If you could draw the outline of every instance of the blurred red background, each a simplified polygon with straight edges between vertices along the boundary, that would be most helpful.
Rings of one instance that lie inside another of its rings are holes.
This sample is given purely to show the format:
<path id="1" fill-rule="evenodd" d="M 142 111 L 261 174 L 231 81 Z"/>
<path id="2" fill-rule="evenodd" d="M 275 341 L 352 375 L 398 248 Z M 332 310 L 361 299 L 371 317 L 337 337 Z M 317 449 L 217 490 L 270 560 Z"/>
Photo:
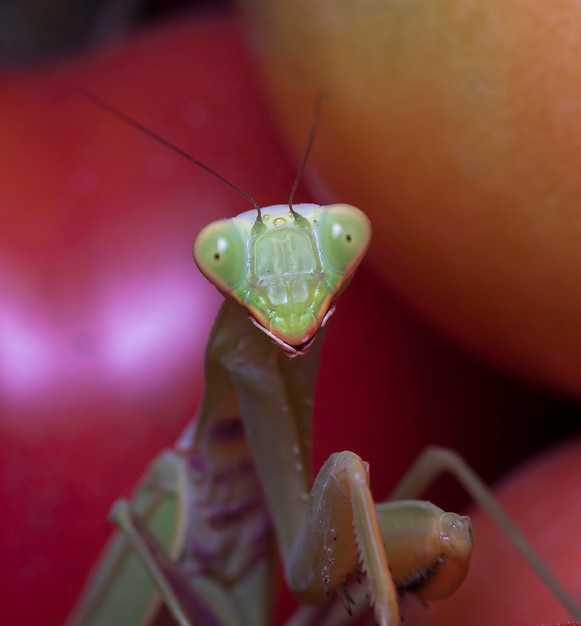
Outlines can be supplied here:
<path id="1" fill-rule="evenodd" d="M 202 392 L 202 350 L 221 297 L 199 275 L 190 257 L 193 237 L 206 222 L 248 209 L 244 201 L 226 186 L 71 92 L 77 87 L 87 87 L 218 170 L 265 205 L 285 201 L 296 171 L 276 137 L 237 20 L 224 15 L 197 17 L 147 29 L 94 52 L 72 55 L 41 68 L 5 69 L 0 77 L 0 114 L 3 149 L 0 156 L 0 506 L 5 522 L 0 538 L 0 618 L 12 625 L 61 625 L 110 529 L 105 517 L 114 498 L 128 493 L 149 459 L 172 442 L 194 412 Z M 509 379 L 462 354 L 415 317 L 375 279 L 372 268 L 364 266 L 341 301 L 330 325 L 317 396 L 315 432 L 315 468 L 333 451 L 350 447 L 371 463 L 372 486 L 380 499 L 427 443 L 454 446 L 488 479 L 566 433 L 573 408 L 561 398 Z M 445 480 L 433 494 L 445 508 L 461 503 L 458 489 Z M 298 200 L 315 200 L 303 188 Z"/>

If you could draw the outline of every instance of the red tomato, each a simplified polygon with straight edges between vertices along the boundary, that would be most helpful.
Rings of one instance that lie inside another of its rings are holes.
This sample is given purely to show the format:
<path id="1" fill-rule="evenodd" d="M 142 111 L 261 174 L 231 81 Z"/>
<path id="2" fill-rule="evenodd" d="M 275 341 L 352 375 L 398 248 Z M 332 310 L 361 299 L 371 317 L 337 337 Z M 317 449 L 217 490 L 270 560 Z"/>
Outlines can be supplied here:
<path id="1" fill-rule="evenodd" d="M 476 539 L 474 554 L 467 579 L 459 590 L 447 600 L 430 605 L 428 610 L 409 599 L 405 616 L 406 621 L 415 626 L 489 626 L 493 624 L 516 626 L 529 626 L 533 624 L 554 624 L 558 621 L 569 624 L 570 617 L 516 552 L 483 511 L 477 511 L 472 517 Z M 578 533 L 581 510 L 581 439 L 545 454 L 527 464 L 502 483 L 496 491 L 498 499 L 574 599 L 581 604 L 581 544 Z"/>
<path id="2" fill-rule="evenodd" d="M 76 87 L 88 87 L 229 177 L 264 204 L 285 201 L 295 172 L 281 150 L 257 94 L 256 79 L 248 63 L 238 25 L 229 17 L 171 24 L 99 53 L 48 70 L 1 76 L 0 116 L 3 130 L 0 158 L 0 205 L 3 209 L 0 252 L 0 505 L 5 521 L 0 538 L 0 618 L 12 626 L 60 626 L 75 599 L 90 567 L 111 529 L 104 518 L 114 498 L 127 493 L 151 457 L 173 441 L 195 410 L 201 396 L 204 343 L 221 297 L 199 276 L 190 256 L 193 235 L 208 221 L 248 209 L 246 201 L 201 170 L 71 92 Z M 554 400 L 501 377 L 461 355 L 410 316 L 364 269 L 354 281 L 331 322 L 319 387 L 315 442 L 315 467 L 332 451 L 350 447 L 371 462 L 373 484 L 380 498 L 427 442 L 453 445 L 489 476 L 537 446 L 546 435 L 545 420 L 558 408 Z M 520 436 L 526 421 L 527 439 Z"/>
<path id="3" fill-rule="evenodd" d="M 329 2 L 325 0 L 240 0 L 249 18 L 253 42 L 282 132 L 297 153 L 302 149 L 298 133 L 311 113 L 315 93 L 325 93 L 324 118 L 313 162 L 331 195 L 364 208 L 376 223 L 376 238 L 369 255 L 379 274 L 420 311 L 449 334 L 494 362 L 527 376 L 581 395 L 581 292 L 578 287 L 581 252 L 579 243 L 581 96 L 581 4 L 576 0 L 473 0 Z"/>

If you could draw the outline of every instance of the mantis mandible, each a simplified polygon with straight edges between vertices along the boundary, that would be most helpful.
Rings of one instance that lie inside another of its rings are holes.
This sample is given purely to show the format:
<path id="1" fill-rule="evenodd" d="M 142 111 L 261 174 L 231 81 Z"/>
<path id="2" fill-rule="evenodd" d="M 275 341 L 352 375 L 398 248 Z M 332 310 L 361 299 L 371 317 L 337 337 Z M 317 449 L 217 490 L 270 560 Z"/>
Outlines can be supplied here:
<path id="1" fill-rule="evenodd" d="M 288 623 L 294 625 L 348 623 L 359 588 L 368 596 L 354 607 L 357 613 L 370 607 L 379 626 L 400 625 L 398 596 L 408 590 L 429 601 L 452 593 L 466 576 L 473 544 L 470 520 L 414 498 L 442 470 L 452 471 L 488 510 L 574 613 L 579 610 L 560 588 L 469 468 L 453 452 L 430 448 L 395 490 L 390 502 L 375 504 L 369 488 L 369 467 L 355 452 L 345 451 L 331 455 L 312 482 L 311 433 L 313 395 L 324 329 L 340 293 L 348 286 L 372 238 L 369 220 L 358 208 L 343 204 L 324 206 L 293 203 L 294 192 L 314 139 L 314 122 L 306 153 L 287 204 L 262 208 L 229 181 L 255 208 L 234 218 L 211 223 L 197 235 L 193 252 L 198 267 L 226 298 L 209 338 L 205 360 L 206 392 L 199 412 L 172 449 L 162 453 L 151 465 L 131 501 L 116 502 L 110 517 L 120 529 L 106 549 L 87 591 L 68 622 L 70 626 L 163 624 L 170 614 L 180 626 L 267 626 L 271 620 L 276 547 L 281 557 L 285 579 L 299 601 L 316 608 L 300 607 Z M 86 93 L 87 98 L 180 153 L 185 153 L 97 97 Z M 219 178 L 225 179 L 191 157 L 184 155 Z M 348 611 L 332 612 L 341 603 Z"/>

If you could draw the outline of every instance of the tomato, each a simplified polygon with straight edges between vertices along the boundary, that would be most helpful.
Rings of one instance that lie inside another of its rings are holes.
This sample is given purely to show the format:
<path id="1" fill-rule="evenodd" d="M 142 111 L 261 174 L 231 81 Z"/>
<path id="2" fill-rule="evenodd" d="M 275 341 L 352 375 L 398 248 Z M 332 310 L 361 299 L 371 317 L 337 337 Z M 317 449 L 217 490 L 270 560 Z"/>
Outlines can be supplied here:
<path id="1" fill-rule="evenodd" d="M 581 89 L 581 5 L 574 0 L 497 0 L 475 3 L 468 0 L 386 2 L 382 0 L 355 2 L 241 0 L 252 30 L 252 40 L 281 130 L 296 153 L 302 151 L 302 131 L 312 110 L 315 94 L 324 93 L 323 117 L 312 162 L 329 197 L 340 198 L 363 208 L 374 220 L 376 236 L 369 257 L 380 276 L 419 311 L 449 335 L 494 362 L 523 376 L 581 394 L 581 292 L 577 286 L 581 259 L 578 224 L 581 195 L 578 172 L 581 161 L 580 125 Z"/>
<path id="2" fill-rule="evenodd" d="M 195 411 L 203 389 L 202 370 L 204 345 L 221 297 L 198 274 L 190 255 L 193 236 L 208 221 L 248 209 L 247 202 L 224 184 L 73 92 L 87 87 L 233 180 L 265 205 L 286 200 L 296 171 L 282 150 L 258 92 L 257 79 L 246 54 L 241 29 L 233 18 L 225 16 L 166 24 L 104 50 L 45 69 L 1 75 L 0 111 L 3 133 L 0 157 L 0 459 L 0 506 L 5 520 L 0 538 L 0 616 L 7 625 L 62 625 L 110 528 L 105 516 L 115 498 L 128 493 L 150 459 L 173 441 Z M 415 319 L 364 267 L 343 297 L 331 322 L 319 385 L 315 431 L 315 468 L 330 452 L 351 447 L 371 463 L 373 487 L 381 498 L 427 442 L 455 446 L 489 477 L 545 442 L 547 417 L 559 411 L 558 400 L 499 376 L 460 353 Z M 303 189 L 298 199 L 311 200 Z"/>
<path id="3" fill-rule="evenodd" d="M 469 623 L 473 626 L 488 626 L 495 623 L 513 626 L 526 626 L 537 624 L 569 623 L 570 616 L 556 600 L 483 512 L 479 511 L 471 515 L 476 538 L 476 543 L 468 577 L 460 589 L 450 599 L 431 605 L 427 611 L 410 597 L 404 619 L 415 626 L 457 626 Z M 529 462 L 501 483 L 496 491 L 498 499 L 577 603 L 581 600 L 581 544 L 578 540 L 579 521 L 581 514 L 581 483 L 576 478 L 581 474 L 581 440 L 577 440 Z M 510 611 L 510 620 L 505 619 L 507 607 Z"/>

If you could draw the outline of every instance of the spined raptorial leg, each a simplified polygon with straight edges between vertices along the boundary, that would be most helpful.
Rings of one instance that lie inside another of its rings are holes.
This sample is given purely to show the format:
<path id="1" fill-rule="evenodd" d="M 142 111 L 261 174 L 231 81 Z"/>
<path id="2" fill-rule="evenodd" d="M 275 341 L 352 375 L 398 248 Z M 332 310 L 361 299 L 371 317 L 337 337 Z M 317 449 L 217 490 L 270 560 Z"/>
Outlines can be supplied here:
<path id="1" fill-rule="evenodd" d="M 365 574 L 370 604 L 373 606 L 375 617 L 379 626 L 398 626 L 400 622 L 397 591 L 389 570 L 378 518 L 369 487 L 368 466 L 355 453 L 344 452 L 331 455 L 319 473 L 312 489 L 304 518 L 292 551 L 285 566 L 286 579 L 297 598 L 308 603 L 319 604 L 326 602 L 332 594 L 344 594 L 344 584 L 353 576 Z M 343 598 L 345 605 L 349 605 L 349 598 L 346 594 Z"/>
<path id="2" fill-rule="evenodd" d="M 522 556 L 537 573 L 547 587 L 568 611 L 577 619 L 581 619 L 581 607 L 565 590 L 497 502 L 485 484 L 458 454 L 446 448 L 428 447 L 418 458 L 390 495 L 390 500 L 395 501 L 415 497 L 423 492 L 428 485 L 439 475 L 444 472 L 449 472 L 458 480 L 478 505 L 483 508 L 499 527 Z"/>
<path id="3" fill-rule="evenodd" d="M 347 587 L 336 584 L 342 577 L 347 578 L 352 561 L 346 558 L 340 563 L 330 562 L 319 567 L 325 575 L 336 566 L 333 592 L 337 596 L 326 606 L 320 609 L 300 607 L 285 626 L 341 626 L 352 623 L 351 614 L 360 618 L 373 604 L 375 619 L 370 619 L 369 624 L 399 624 L 398 597 L 403 591 L 413 591 L 425 600 L 440 599 L 452 593 L 462 582 L 468 569 L 473 543 L 471 524 L 467 517 L 445 512 L 431 503 L 417 500 L 406 500 L 375 505 L 375 512 L 368 508 L 367 515 L 378 518 L 380 538 L 372 543 L 377 556 L 385 556 L 390 568 L 387 572 L 380 567 L 362 567 L 362 584 L 357 584 L 352 579 Z M 342 528 L 340 537 L 342 544 L 339 549 L 345 554 L 345 544 L 349 546 L 349 528 Z M 329 520 L 314 519 L 324 533 Z M 337 507 L 332 513 L 346 513 Z M 325 554 L 325 550 L 319 555 L 322 564 Z M 348 493 L 342 492 L 343 499 L 347 500 Z M 331 541 L 335 539 L 335 533 L 331 533 Z M 383 598 L 387 593 L 387 603 Z M 387 582 L 389 586 L 381 588 Z"/>
<path id="4" fill-rule="evenodd" d="M 349 612 L 354 603 L 348 583 L 360 576 L 367 593 L 366 602 L 357 602 L 358 606 L 371 606 L 377 623 L 381 626 L 396 626 L 400 624 L 398 596 L 402 590 L 413 590 L 428 599 L 443 597 L 455 590 L 466 574 L 473 544 L 470 521 L 466 518 L 446 512 L 427 502 L 409 501 L 375 504 L 369 489 L 368 466 L 353 452 L 342 452 L 331 456 L 321 470 L 312 489 L 303 522 L 285 568 L 287 582 L 299 600 L 314 604 L 325 602 L 330 595 L 336 595 Z M 308 622 L 308 611 L 303 611 L 305 623 L 328 623 L 329 616 L 320 615 L 318 622 Z"/>
<path id="5" fill-rule="evenodd" d="M 379 626 L 395 626 L 400 624 L 396 589 L 389 573 L 378 517 L 369 489 L 367 465 L 355 454 L 347 452 L 332 455 L 320 472 L 313 488 L 303 524 L 295 545 L 294 555 L 286 567 L 289 583 L 295 587 L 299 596 L 311 601 L 326 602 L 329 595 L 339 589 L 348 603 L 347 591 L 343 588 L 344 581 L 353 574 L 366 574 L 369 600 L 374 606 L 374 612 Z M 219 615 L 227 608 L 228 600 L 224 595 L 219 611 L 214 601 L 207 602 L 213 594 L 200 596 L 190 587 L 158 541 L 127 501 L 120 501 L 112 508 L 112 519 L 120 528 L 156 585 L 169 609 L 180 626 L 218 626 L 244 623 L 232 615 Z M 305 612 L 297 623 L 303 626 L 325 623 L 317 619 L 315 610 Z M 304 618 L 310 612 L 312 619 Z"/>
<path id="6" fill-rule="evenodd" d="M 560 601 L 572 615 L 579 619 L 581 609 L 556 580 L 549 570 L 498 504 L 486 486 L 460 456 L 454 452 L 444 448 L 430 447 L 422 453 L 391 494 L 389 503 L 376 505 L 385 547 L 393 574 L 397 577 L 397 564 L 408 559 L 400 559 L 397 552 L 403 550 L 409 556 L 426 540 L 421 537 L 437 537 L 429 519 L 436 519 L 437 511 L 430 512 L 427 524 L 422 521 L 422 514 L 412 513 L 416 530 L 412 531 L 406 519 L 408 506 L 433 506 L 425 503 L 406 499 L 418 497 L 441 472 L 450 472 L 455 476 L 473 498 L 491 517 Z M 457 526 L 459 522 L 464 522 L 464 529 L 461 533 L 460 550 L 454 549 L 462 558 L 449 561 L 451 568 L 441 577 L 450 589 L 443 589 L 438 581 L 432 578 L 431 584 L 424 589 L 424 598 L 436 597 L 442 589 L 445 595 L 462 580 L 469 558 L 468 548 L 470 531 L 463 517 L 451 518 L 445 513 L 444 522 Z M 352 623 L 340 602 L 334 601 L 330 606 L 320 609 L 312 607 L 299 607 L 286 626 L 341 626 Z M 364 586 L 357 586 L 350 592 L 357 599 L 353 609 L 354 614 L 361 616 L 367 607 Z M 398 588 L 406 588 L 401 580 L 396 582 Z M 438 548 L 434 546 L 430 553 L 437 555 Z M 445 535 L 444 545 L 451 545 Z M 421 590 L 422 576 L 420 571 L 419 584 Z M 406 530 L 402 533 L 402 523 Z"/>

